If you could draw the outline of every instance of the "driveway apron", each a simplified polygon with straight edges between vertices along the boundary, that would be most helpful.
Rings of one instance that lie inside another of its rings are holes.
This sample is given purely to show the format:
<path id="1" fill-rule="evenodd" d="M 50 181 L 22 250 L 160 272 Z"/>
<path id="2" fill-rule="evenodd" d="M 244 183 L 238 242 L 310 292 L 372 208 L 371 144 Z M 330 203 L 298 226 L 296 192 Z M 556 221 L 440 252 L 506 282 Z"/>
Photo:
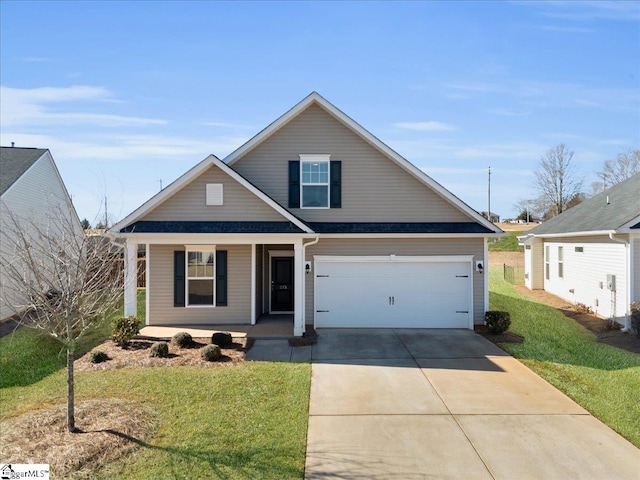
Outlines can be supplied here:
<path id="1" fill-rule="evenodd" d="M 638 480 L 640 476 L 640 451 L 519 362 L 482 337 L 468 330 L 328 329 L 319 331 L 319 340 L 312 350 L 312 378 L 305 478 L 310 479 L 524 479 L 609 478 Z"/>

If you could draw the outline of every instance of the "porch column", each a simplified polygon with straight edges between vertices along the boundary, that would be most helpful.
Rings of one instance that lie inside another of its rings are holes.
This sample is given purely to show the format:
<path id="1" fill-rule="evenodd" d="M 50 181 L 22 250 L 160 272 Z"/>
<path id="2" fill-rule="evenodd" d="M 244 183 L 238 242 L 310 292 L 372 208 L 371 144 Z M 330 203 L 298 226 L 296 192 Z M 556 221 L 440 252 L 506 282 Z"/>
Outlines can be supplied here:
<path id="1" fill-rule="evenodd" d="M 135 316 L 137 313 L 137 254 L 138 244 L 133 240 L 128 239 L 126 243 L 125 254 L 124 277 L 124 316 Z"/>
<path id="2" fill-rule="evenodd" d="M 250 297 L 251 305 L 251 316 L 250 321 L 251 325 L 256 325 L 256 284 L 257 280 L 256 275 L 256 245 L 254 242 L 251 246 L 251 293 Z"/>
<path id="3" fill-rule="evenodd" d="M 304 332 L 303 297 L 304 299 L 304 270 L 303 251 L 302 240 L 294 242 L 294 336 L 302 336 Z"/>

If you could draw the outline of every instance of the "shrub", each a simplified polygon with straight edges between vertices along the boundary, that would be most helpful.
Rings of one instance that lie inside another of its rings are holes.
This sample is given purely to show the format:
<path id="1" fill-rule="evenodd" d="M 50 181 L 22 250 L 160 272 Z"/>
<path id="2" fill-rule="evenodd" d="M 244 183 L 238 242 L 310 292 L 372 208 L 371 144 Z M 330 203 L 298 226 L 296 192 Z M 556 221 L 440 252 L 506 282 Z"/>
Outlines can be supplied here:
<path id="1" fill-rule="evenodd" d="M 489 332 L 495 334 L 501 334 L 507 331 L 511 323 L 510 316 L 509 312 L 497 311 L 487 311 L 485 314 L 485 324 Z"/>
<path id="2" fill-rule="evenodd" d="M 110 359 L 109 358 L 108 356 L 105 352 L 101 351 L 93 351 L 92 353 L 91 351 L 89 358 L 91 362 L 95 364 L 104 362 Z"/>
<path id="3" fill-rule="evenodd" d="M 232 335 L 228 332 L 217 332 L 212 335 L 211 343 L 219 346 L 223 348 L 229 346 L 233 343 Z"/>
<path id="4" fill-rule="evenodd" d="M 129 345 L 133 337 L 139 333 L 139 319 L 133 315 L 128 317 L 119 317 L 113 320 L 112 325 L 112 339 L 117 346 L 124 347 Z"/>
<path id="5" fill-rule="evenodd" d="M 575 306 L 575 310 L 579 313 L 583 313 L 592 314 L 594 313 L 593 309 L 589 306 L 583 303 L 578 302 Z"/>
<path id="6" fill-rule="evenodd" d="M 171 342 L 175 345 L 180 348 L 186 348 L 192 345 L 193 341 L 192 337 L 189 333 L 185 332 L 178 332 L 172 337 Z"/>
<path id="7" fill-rule="evenodd" d="M 631 332 L 636 335 L 640 335 L 640 302 L 635 302 L 631 304 L 631 311 L 630 326 Z"/>
<path id="8" fill-rule="evenodd" d="M 164 358 L 168 356 L 169 352 L 169 347 L 167 342 L 156 342 L 151 345 L 150 351 L 150 357 L 157 357 Z"/>
<path id="9" fill-rule="evenodd" d="M 211 362 L 220 359 L 221 355 L 221 351 L 219 345 L 210 344 L 202 348 L 201 352 L 201 356 L 203 360 Z"/>

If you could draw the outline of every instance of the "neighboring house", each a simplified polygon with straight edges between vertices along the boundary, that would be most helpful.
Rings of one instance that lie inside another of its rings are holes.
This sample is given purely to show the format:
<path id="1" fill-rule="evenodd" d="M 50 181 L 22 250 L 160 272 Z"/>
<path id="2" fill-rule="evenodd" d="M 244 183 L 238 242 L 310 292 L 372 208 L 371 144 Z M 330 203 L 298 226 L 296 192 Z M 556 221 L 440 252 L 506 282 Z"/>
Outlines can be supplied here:
<path id="1" fill-rule="evenodd" d="M 640 173 L 577 205 L 531 230 L 519 238 L 525 249 L 525 285 L 531 289 L 542 289 L 575 303 L 581 303 L 592 308 L 600 316 L 616 319 L 620 323 L 625 324 L 631 302 L 640 300 Z"/>
<path id="2" fill-rule="evenodd" d="M 480 211 L 482 212 L 479 212 L 483 217 L 493 223 L 499 223 L 500 221 L 500 217 L 498 214 L 491 212 L 491 213 L 484 211 Z"/>
<path id="3" fill-rule="evenodd" d="M 0 228 L 4 229 L 0 249 L 3 260 L 10 261 L 16 255 L 11 250 L 12 239 L 6 236 L 11 234 L 15 222 L 22 226 L 32 225 L 44 228 L 49 227 L 52 221 L 61 214 L 69 216 L 70 222 L 65 223 L 74 227 L 78 236 L 83 234 L 81 225 L 61 177 L 49 150 L 34 148 L 0 147 Z M 0 320 L 18 313 L 8 305 L 19 305 L 23 302 L 6 277 L 5 271 L 0 269 L 0 291 L 2 298 L 0 305 Z M 53 227 L 50 232 L 56 232 Z"/>
<path id="4" fill-rule="evenodd" d="M 487 238 L 502 235 L 501 231 L 338 109 L 315 91 L 222 161 L 210 155 L 111 229 L 127 241 L 128 251 L 125 272 L 129 280 L 135 277 L 135 260 L 138 244 L 146 244 L 147 325 L 230 324 L 253 324 L 265 314 L 290 314 L 294 335 L 302 335 L 306 324 L 321 327 L 399 327 L 470 328 L 481 323 L 488 304 L 487 281 Z M 125 314 L 136 313 L 135 282 L 125 280 Z"/>

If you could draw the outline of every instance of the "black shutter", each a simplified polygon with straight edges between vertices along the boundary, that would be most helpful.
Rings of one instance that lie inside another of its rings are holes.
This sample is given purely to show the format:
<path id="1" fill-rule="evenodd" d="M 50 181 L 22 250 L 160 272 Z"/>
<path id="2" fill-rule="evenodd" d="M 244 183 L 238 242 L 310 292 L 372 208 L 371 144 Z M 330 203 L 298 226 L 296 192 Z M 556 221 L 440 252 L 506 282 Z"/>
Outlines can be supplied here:
<path id="1" fill-rule="evenodd" d="M 289 208 L 300 208 L 300 161 L 289 161 L 289 200 L 288 204 Z"/>
<path id="2" fill-rule="evenodd" d="M 185 251 L 174 251 L 174 307 L 185 307 Z"/>
<path id="3" fill-rule="evenodd" d="M 223 250 L 216 250 L 216 306 L 227 306 L 227 251 Z"/>
<path id="4" fill-rule="evenodd" d="M 341 208 L 341 161 L 330 161 L 330 208 Z"/>

